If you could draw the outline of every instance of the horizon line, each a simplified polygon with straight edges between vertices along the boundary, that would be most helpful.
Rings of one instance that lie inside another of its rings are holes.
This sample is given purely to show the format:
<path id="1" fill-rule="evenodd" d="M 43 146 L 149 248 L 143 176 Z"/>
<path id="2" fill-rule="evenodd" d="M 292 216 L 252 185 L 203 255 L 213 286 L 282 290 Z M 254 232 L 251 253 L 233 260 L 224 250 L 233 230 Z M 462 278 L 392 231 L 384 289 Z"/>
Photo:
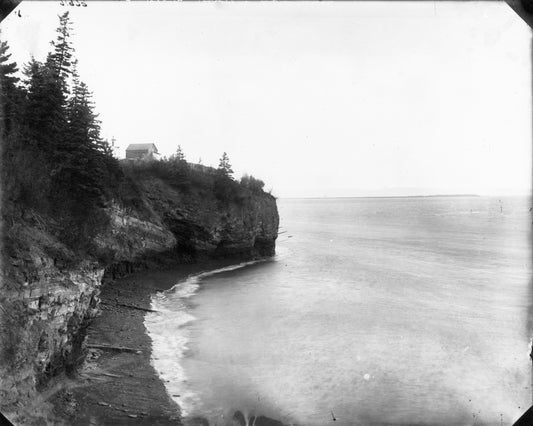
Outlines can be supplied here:
<path id="1" fill-rule="evenodd" d="M 390 195 L 368 196 L 320 196 L 298 197 L 293 196 L 289 197 L 278 196 L 275 198 L 282 199 L 350 199 L 354 198 L 369 199 L 394 198 L 437 198 L 466 197 L 464 198 L 473 197 L 517 197 L 521 197 L 532 196 L 532 194 L 524 194 L 502 195 L 491 195 L 469 194 L 462 194 L 440 194 L 418 195 Z"/>

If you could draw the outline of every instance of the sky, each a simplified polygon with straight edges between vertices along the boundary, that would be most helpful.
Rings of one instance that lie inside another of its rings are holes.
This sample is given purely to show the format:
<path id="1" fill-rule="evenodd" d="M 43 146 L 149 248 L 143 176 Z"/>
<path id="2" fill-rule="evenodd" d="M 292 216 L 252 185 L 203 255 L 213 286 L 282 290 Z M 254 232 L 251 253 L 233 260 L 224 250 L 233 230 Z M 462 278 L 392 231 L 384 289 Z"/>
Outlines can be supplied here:
<path id="1" fill-rule="evenodd" d="M 227 152 L 237 178 L 246 173 L 265 180 L 265 188 L 280 197 L 333 197 L 473 193 L 483 195 L 530 194 L 532 173 L 531 30 L 504 2 L 88 2 L 88 7 L 66 7 L 57 2 L 21 2 L 21 18 L 13 13 L 0 24 L 1 31 L 19 65 L 27 62 L 31 55 L 43 60 L 55 35 L 59 14 L 69 9 L 74 26 L 73 40 L 81 77 L 92 90 L 104 137 L 116 139 L 120 158 L 128 144 L 154 142 L 162 154 L 169 157 L 180 144 L 188 160 L 216 167 L 223 151 Z"/>

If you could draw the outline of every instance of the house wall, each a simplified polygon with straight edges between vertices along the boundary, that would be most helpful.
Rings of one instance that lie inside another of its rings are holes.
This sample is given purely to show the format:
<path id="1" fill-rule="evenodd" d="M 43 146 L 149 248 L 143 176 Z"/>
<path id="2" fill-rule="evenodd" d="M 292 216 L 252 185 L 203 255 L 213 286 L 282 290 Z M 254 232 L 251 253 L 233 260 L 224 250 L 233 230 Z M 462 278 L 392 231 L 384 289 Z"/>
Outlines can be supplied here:
<path id="1" fill-rule="evenodd" d="M 152 151 L 144 150 L 127 150 L 126 153 L 126 159 L 136 159 L 153 158 L 153 153 Z"/>

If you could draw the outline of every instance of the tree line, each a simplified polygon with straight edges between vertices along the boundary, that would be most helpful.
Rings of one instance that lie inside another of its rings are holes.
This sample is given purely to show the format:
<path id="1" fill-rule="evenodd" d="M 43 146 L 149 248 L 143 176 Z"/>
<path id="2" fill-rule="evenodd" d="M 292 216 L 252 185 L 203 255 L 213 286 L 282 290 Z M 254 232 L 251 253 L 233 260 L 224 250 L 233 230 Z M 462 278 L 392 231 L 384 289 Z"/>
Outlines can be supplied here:
<path id="1" fill-rule="evenodd" d="M 229 157 L 227 153 L 224 151 L 219 161 L 218 169 L 217 167 L 216 172 L 223 182 L 226 179 L 234 181 L 234 172 L 230 163 Z M 262 191 L 264 187 L 264 183 L 263 181 L 252 176 L 253 175 L 244 174 L 238 183 L 243 187 L 255 191 Z M 175 164 L 179 167 L 187 165 L 186 157 L 181 145 L 178 145 L 175 153 L 171 155 L 168 161 Z M 198 163 L 201 164 L 201 158 Z M 167 161 L 167 159 L 163 159 L 163 161 Z"/>
<path id="2" fill-rule="evenodd" d="M 223 152 L 218 165 L 217 169 L 207 168 L 214 170 L 214 188 L 215 194 L 221 199 L 226 199 L 241 198 L 243 190 L 250 192 L 262 192 L 264 187 L 264 182 L 251 175 L 245 174 L 237 181 L 234 177 L 234 172 L 227 153 Z M 174 181 L 183 187 L 190 184 L 190 166 L 186 159 L 185 154 L 180 144 L 175 151 L 169 158 L 163 158 L 159 162 L 169 164 L 174 173 L 172 175 Z M 198 164 L 202 166 L 200 158 Z"/>
<path id="3" fill-rule="evenodd" d="M 11 58 L 8 43 L 0 37 L 0 115 L 2 207 L 2 215 L 5 223 L 28 219 L 36 215 L 44 215 L 57 225 L 52 231 L 69 246 L 76 246 L 82 241 L 90 241 L 93 235 L 107 224 L 107 216 L 102 209 L 113 199 L 121 199 L 121 185 L 132 180 L 127 167 L 123 167 L 114 156 L 110 144 L 101 136 L 100 122 L 94 108 L 91 92 L 78 73 L 75 51 L 71 40 L 72 24 L 68 11 L 60 16 L 55 38 L 44 61 L 32 58 L 19 73 L 19 66 Z M 152 169 L 163 174 L 182 190 L 187 191 L 194 185 L 209 187 L 222 202 L 240 199 L 252 192 L 262 191 L 264 183 L 252 176 L 243 176 L 240 181 L 235 181 L 228 155 L 224 153 L 214 177 L 207 177 L 188 168 L 183 149 L 179 146 L 172 158 L 137 166 Z"/>
<path id="4" fill-rule="evenodd" d="M 98 117 L 94 110 L 91 92 L 78 74 L 74 48 L 70 39 L 72 28 L 69 12 L 60 15 L 55 38 L 44 62 L 33 58 L 24 66 L 20 79 L 18 66 L 11 58 L 7 41 L 0 40 L 1 127 L 2 157 L 3 215 L 19 216 L 31 211 L 48 214 L 63 221 L 90 225 L 88 220 L 98 208 L 105 205 L 122 173 L 117 160 L 113 157 L 110 145 L 101 137 Z"/>

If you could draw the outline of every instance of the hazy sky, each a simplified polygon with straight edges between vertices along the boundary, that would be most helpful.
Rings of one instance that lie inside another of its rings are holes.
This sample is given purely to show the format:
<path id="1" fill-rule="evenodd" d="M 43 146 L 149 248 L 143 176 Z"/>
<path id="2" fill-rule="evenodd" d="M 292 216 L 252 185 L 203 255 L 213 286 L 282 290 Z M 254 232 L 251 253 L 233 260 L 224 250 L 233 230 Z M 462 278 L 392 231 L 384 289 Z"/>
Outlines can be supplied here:
<path id="1" fill-rule="evenodd" d="M 180 143 L 188 160 L 216 166 L 223 151 L 227 151 L 237 176 L 247 172 L 263 179 L 276 196 L 339 196 L 450 193 L 501 194 L 531 191 L 531 98 L 530 29 L 505 3 L 487 2 L 390 2 L 273 2 L 193 2 L 90 2 L 86 8 L 70 7 L 80 74 L 93 92 L 105 137 L 116 137 L 120 157 L 129 143 L 154 142 L 163 155 L 170 155 Z M 43 60 L 58 23 L 57 15 L 67 9 L 56 2 L 24 2 L 18 7 L 23 17 L 10 15 L 0 26 L 19 64 L 27 61 L 31 55 Z"/>

